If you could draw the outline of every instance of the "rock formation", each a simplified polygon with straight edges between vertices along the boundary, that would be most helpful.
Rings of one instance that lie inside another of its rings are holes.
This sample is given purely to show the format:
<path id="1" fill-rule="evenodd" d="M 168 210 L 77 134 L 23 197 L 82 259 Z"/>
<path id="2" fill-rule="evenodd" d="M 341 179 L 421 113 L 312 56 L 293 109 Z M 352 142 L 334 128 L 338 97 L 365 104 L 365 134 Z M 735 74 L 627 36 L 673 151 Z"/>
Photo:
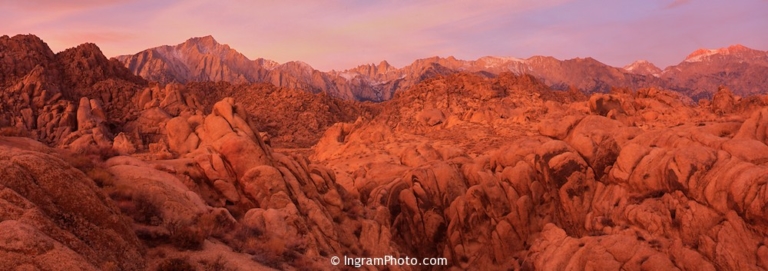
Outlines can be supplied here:
<path id="1" fill-rule="evenodd" d="M 2 82 L 0 124 L 0 270 L 166 270 L 174 268 L 205 270 L 307 270 L 346 269 L 331 265 L 331 257 L 443 257 L 448 266 L 366 266 L 371 270 L 481 269 L 496 270 L 624 269 L 639 270 L 768 270 L 768 189 L 768 95 L 741 96 L 722 86 L 712 98 L 695 101 L 679 92 L 657 87 L 633 89 L 613 87 L 606 93 L 587 95 L 577 89 L 555 90 L 533 74 L 450 72 L 449 63 L 427 65 L 430 76 L 410 81 L 408 90 L 386 92 L 392 99 L 378 104 L 340 100 L 330 95 L 259 83 L 234 85 L 224 82 L 155 84 L 144 82 L 88 44 L 56 54 L 35 36 L 0 37 Z M 356 68 L 364 76 L 384 78 L 397 70 L 385 63 Z M 477 62 L 492 65 L 515 59 L 483 58 Z M 212 41 L 201 39 L 194 49 L 203 52 Z M 299 62 L 288 65 L 306 71 Z"/>
<path id="2" fill-rule="evenodd" d="M 62 269 L 83 270 L 139 270 L 145 267 L 143 256 L 144 250 L 129 224 L 114 205 L 84 173 L 57 157 L 51 149 L 29 139 L 15 138 L 0 138 L 0 162 L 3 172 L 0 184 L 0 204 L 3 211 L 0 215 L 0 237 L 2 244 L 0 248 L 0 266 L 4 269 L 58 270 Z"/>
<path id="3" fill-rule="evenodd" d="M 766 229 L 762 218 L 767 195 L 764 186 L 767 147 L 759 128 L 765 108 L 743 116 L 730 115 L 721 117 L 709 109 L 697 107 L 677 94 L 656 89 L 592 96 L 587 102 L 563 96 L 554 98 L 536 81 L 508 80 L 527 92 L 515 92 L 509 85 L 494 92 L 494 80 L 465 75 L 456 75 L 425 82 L 389 102 L 382 114 L 369 123 L 346 124 L 329 129 L 315 148 L 315 159 L 335 169 L 340 184 L 359 196 L 370 210 L 389 210 L 391 239 L 408 254 L 423 257 L 446 257 L 458 268 L 519 269 L 601 269 L 761 270 L 766 268 L 763 258 Z M 508 100 L 515 101 L 505 108 L 522 108 L 523 118 L 492 111 L 478 115 L 477 109 L 493 107 Z M 424 112 L 439 112 L 443 123 L 424 121 Z"/>

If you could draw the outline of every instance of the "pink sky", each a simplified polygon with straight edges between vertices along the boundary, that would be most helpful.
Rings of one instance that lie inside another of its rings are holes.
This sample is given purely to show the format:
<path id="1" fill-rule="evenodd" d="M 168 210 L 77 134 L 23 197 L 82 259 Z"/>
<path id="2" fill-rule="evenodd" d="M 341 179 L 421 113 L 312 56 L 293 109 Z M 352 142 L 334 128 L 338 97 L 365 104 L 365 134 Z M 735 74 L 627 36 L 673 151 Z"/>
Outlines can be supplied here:
<path id="1" fill-rule="evenodd" d="M 345 69 L 366 63 L 378 63 L 383 59 L 400 68 L 416 59 L 434 56 L 454 56 L 461 59 L 474 59 L 488 55 L 526 58 L 535 55 L 548 55 L 563 59 L 591 56 L 609 65 L 623 66 L 639 59 L 646 59 L 663 68 L 681 61 L 686 55 L 699 48 L 719 48 L 738 43 L 756 49 L 767 50 L 768 0 L 705 1 L 701 0 L 589 1 L 545 0 L 535 1 L 375 0 L 257 1 L 239 0 L 219 1 L 81 0 L 68 1 L 28 0 L 0 2 L 0 34 L 9 35 L 32 33 L 44 39 L 55 52 L 86 42 L 95 42 L 107 56 L 130 54 L 155 46 L 180 43 L 191 37 L 213 35 L 219 42 L 228 44 L 252 59 L 262 57 L 283 63 L 292 60 L 301 60 L 320 70 Z"/>

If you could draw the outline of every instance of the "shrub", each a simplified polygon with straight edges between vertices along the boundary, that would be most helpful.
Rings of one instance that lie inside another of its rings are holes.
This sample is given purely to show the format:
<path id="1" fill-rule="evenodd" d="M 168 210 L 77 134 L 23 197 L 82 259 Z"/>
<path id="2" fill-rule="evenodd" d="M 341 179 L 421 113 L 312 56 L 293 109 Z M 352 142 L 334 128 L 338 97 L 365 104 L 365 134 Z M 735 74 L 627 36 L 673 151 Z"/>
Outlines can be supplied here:
<path id="1" fill-rule="evenodd" d="M 88 171 L 84 173 L 93 180 L 99 187 L 112 186 L 114 185 L 114 176 L 105 169 L 100 167 L 95 167 Z"/>
<path id="2" fill-rule="evenodd" d="M 262 243 L 261 246 L 255 246 L 253 253 L 254 254 L 253 259 L 254 260 L 270 267 L 280 269 L 282 263 L 286 262 L 285 259 L 284 254 L 286 251 L 286 244 L 282 239 L 278 238 L 271 237 L 266 243 Z"/>
<path id="3" fill-rule="evenodd" d="M 197 219 L 197 224 L 198 228 L 202 231 L 205 236 L 211 236 L 215 232 L 221 231 L 220 226 L 224 223 L 221 223 L 216 215 L 212 213 L 207 213 L 200 215 Z"/>
<path id="4" fill-rule="evenodd" d="M 108 159 L 119 155 L 119 153 L 115 150 L 110 147 L 99 147 L 97 153 L 102 160 L 106 160 Z"/>
<path id="5" fill-rule="evenodd" d="M 119 155 L 118 153 L 109 146 L 101 146 L 91 145 L 84 149 L 85 150 L 80 150 L 79 153 L 84 155 L 95 156 L 96 156 L 103 161 L 115 156 Z"/>
<path id="6" fill-rule="evenodd" d="M 8 127 L 4 127 L 0 128 L 0 136 L 17 137 L 30 137 L 30 134 L 26 129 L 20 128 L 13 126 L 6 126 Z"/>
<path id="7" fill-rule="evenodd" d="M 158 265 L 157 271 L 184 271 L 197 270 L 193 265 L 189 263 L 187 259 L 177 258 L 171 258 L 173 259 L 168 259 L 164 261 Z"/>
<path id="8" fill-rule="evenodd" d="M 111 261 L 106 261 L 108 262 L 103 263 L 101 267 L 101 270 L 106 271 L 117 271 L 121 270 L 120 268 L 115 262 Z"/>
<path id="9" fill-rule="evenodd" d="M 110 173 L 99 163 L 94 161 L 89 155 L 66 152 L 62 152 L 59 156 L 62 160 L 84 173 L 97 184 L 96 185 L 100 187 L 110 186 L 114 186 L 114 176 Z"/>
<path id="10" fill-rule="evenodd" d="M 61 153 L 60 158 L 67 163 L 76 168 L 84 173 L 94 168 L 95 165 L 92 159 L 86 155 L 67 152 L 66 151 Z"/>
<path id="11" fill-rule="evenodd" d="M 229 267 L 227 267 L 227 263 L 222 255 L 218 255 L 216 259 L 214 261 L 210 262 L 206 260 L 201 260 L 200 263 L 203 267 L 203 270 L 208 271 L 233 271 L 237 270 Z"/>
<path id="12" fill-rule="evenodd" d="M 189 227 L 183 227 L 175 231 L 171 236 L 171 241 L 174 246 L 179 249 L 184 250 L 198 250 L 202 249 L 206 237 L 202 230 L 195 226 Z"/>
<path id="13" fill-rule="evenodd" d="M 252 255 L 252 260 L 276 269 L 284 269 L 283 264 L 287 264 L 299 270 L 320 270 L 324 268 L 315 266 L 313 262 L 308 258 L 303 255 L 308 251 L 308 246 L 305 239 L 298 238 L 289 240 L 269 236 L 259 231 L 237 223 L 220 239 L 226 244 L 238 253 L 246 253 Z"/>
<path id="14" fill-rule="evenodd" d="M 135 208 L 134 220 L 138 222 L 156 226 L 161 224 L 163 220 L 162 207 L 161 209 L 162 203 L 158 196 L 150 194 L 149 192 L 144 191 L 134 192 L 132 199 L 133 204 Z"/>
<path id="15" fill-rule="evenodd" d="M 178 220 L 169 221 L 166 226 L 169 231 L 171 244 L 179 250 L 201 250 L 207 237 L 206 232 L 197 225 L 197 223 Z"/>
<path id="16" fill-rule="evenodd" d="M 286 243 L 284 239 L 273 237 L 269 237 L 267 241 L 263 243 L 258 243 L 254 248 L 254 255 L 252 259 L 267 266 L 278 269 L 282 269 L 284 264 L 290 265 L 298 270 L 318 270 L 323 268 L 315 265 L 315 263 L 305 256 L 307 249 L 304 239 L 295 239 Z"/>

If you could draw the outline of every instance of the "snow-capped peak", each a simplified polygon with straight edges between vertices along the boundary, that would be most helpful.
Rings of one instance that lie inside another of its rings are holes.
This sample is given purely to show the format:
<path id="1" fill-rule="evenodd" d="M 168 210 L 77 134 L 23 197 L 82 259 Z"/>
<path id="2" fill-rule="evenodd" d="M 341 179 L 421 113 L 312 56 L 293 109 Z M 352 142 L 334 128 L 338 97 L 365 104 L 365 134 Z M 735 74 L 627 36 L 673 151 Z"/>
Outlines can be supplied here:
<path id="1" fill-rule="evenodd" d="M 511 62 L 516 62 L 523 63 L 526 61 L 523 59 L 512 57 L 502 57 L 490 56 L 486 56 L 478 59 L 478 61 L 483 61 L 485 64 L 485 68 L 491 68 L 495 67 Z"/>
<path id="2" fill-rule="evenodd" d="M 622 68 L 628 71 L 633 71 L 635 70 L 642 65 L 649 63 L 645 60 L 638 60 Z"/>
<path id="3" fill-rule="evenodd" d="M 727 47 L 718 49 L 699 49 L 690 54 L 685 60 L 685 62 L 700 62 L 714 55 L 728 55 L 737 54 L 751 50 L 751 49 L 745 46 L 738 44 Z"/>
<path id="4" fill-rule="evenodd" d="M 699 62 L 710 56 L 717 54 L 721 51 L 717 49 L 699 49 L 691 53 L 687 58 L 686 56 L 685 62 Z"/>
<path id="5" fill-rule="evenodd" d="M 646 60 L 638 60 L 628 65 L 623 67 L 624 70 L 631 73 L 652 75 L 658 77 L 662 71 L 656 66 L 650 62 Z"/>

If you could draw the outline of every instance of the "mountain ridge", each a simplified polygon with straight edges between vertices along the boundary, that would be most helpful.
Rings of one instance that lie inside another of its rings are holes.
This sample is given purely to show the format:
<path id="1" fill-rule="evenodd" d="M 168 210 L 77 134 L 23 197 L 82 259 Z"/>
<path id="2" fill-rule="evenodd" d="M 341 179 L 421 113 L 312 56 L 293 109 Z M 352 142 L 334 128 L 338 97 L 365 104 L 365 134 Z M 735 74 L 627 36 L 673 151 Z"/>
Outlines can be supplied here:
<path id="1" fill-rule="evenodd" d="M 482 73 L 488 76 L 496 76 L 504 72 L 533 75 L 552 88 L 562 90 L 575 88 L 587 93 L 606 92 L 615 87 L 635 89 L 654 86 L 677 91 L 697 100 L 704 98 L 711 99 L 719 86 L 729 86 L 736 95 L 746 95 L 765 92 L 768 88 L 768 81 L 753 77 L 768 70 L 768 52 L 752 49 L 739 44 L 717 49 L 699 49 L 690 54 L 679 63 L 662 69 L 645 60 L 639 60 L 623 67 L 614 67 L 591 57 L 565 59 L 561 60 L 551 56 L 532 56 L 527 58 L 486 56 L 473 60 L 463 60 L 450 56 L 446 57 L 434 56 L 415 60 L 409 64 L 399 68 L 384 60 L 343 70 L 320 71 L 305 62 L 295 61 L 280 63 L 262 58 L 251 60 L 241 53 L 225 44 L 218 43 L 212 35 L 192 38 L 175 46 L 167 45 L 148 49 L 133 55 L 124 55 L 115 57 L 137 75 L 159 83 L 203 81 L 224 81 L 236 84 L 243 83 L 271 83 L 277 86 L 301 89 L 312 93 L 325 92 L 332 96 L 344 99 L 379 102 L 391 99 L 395 92 L 402 91 L 428 78 L 458 72 Z M 731 73 L 722 75 L 723 70 L 737 70 Z M 743 64 L 737 68 L 733 64 Z M 744 79 L 745 74 L 751 77 Z"/>

